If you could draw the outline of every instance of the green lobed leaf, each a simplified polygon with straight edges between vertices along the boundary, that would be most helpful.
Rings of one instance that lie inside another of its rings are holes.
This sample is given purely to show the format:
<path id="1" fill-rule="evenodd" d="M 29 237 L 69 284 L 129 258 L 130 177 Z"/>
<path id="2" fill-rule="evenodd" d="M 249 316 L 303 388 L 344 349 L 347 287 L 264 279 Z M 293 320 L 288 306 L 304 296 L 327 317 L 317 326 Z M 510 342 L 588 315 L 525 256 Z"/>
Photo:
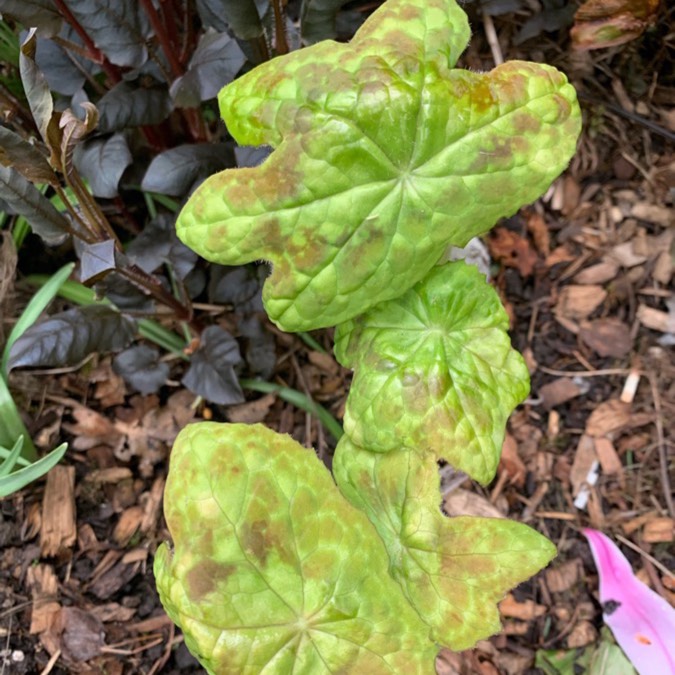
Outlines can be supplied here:
<path id="1" fill-rule="evenodd" d="M 354 506 L 364 511 L 376 528 L 389 554 L 391 575 L 398 581 L 409 600 L 430 628 L 432 639 L 457 651 L 472 647 L 476 642 L 500 630 L 498 603 L 507 591 L 545 566 L 556 554 L 555 546 L 540 534 L 525 525 L 504 519 L 465 517 L 446 518 L 440 510 L 439 475 L 435 457 L 431 454 L 405 450 L 384 454 L 367 451 L 355 446 L 345 434 L 338 444 L 333 463 L 333 471 L 340 490 Z"/>
<path id="2" fill-rule="evenodd" d="M 261 65 L 224 88 L 219 95 L 220 110 L 231 134 L 240 145 L 271 145 L 277 149 L 260 167 L 227 170 L 209 178 L 192 197 L 176 221 L 180 238 L 201 255 L 221 264 L 239 264 L 264 258 L 274 263 L 274 272 L 266 284 L 264 296 L 268 314 L 283 330 L 307 330 L 340 323 L 383 301 L 400 295 L 427 274 L 450 244 L 460 246 L 543 193 L 573 155 L 581 123 L 575 92 L 563 74 L 549 66 L 513 61 L 484 74 L 452 69 L 470 37 L 466 16 L 453 0 L 389 0 L 370 16 L 348 45 L 325 41 Z"/>
<path id="3" fill-rule="evenodd" d="M 241 675 L 308 673 L 319 675 L 331 673 L 432 673 L 436 647 L 428 638 L 428 630 L 387 573 L 388 557 L 368 519 L 342 499 L 329 473 L 314 454 L 291 439 L 259 425 L 200 423 L 184 428 L 174 444 L 165 495 L 165 514 L 174 544 L 173 553 L 165 543 L 157 552 L 154 568 L 161 600 L 170 617 L 183 629 L 187 645 L 210 673 Z"/>
<path id="4" fill-rule="evenodd" d="M 498 463 L 507 419 L 513 408 L 525 398 L 529 390 L 529 375 L 522 357 L 511 346 L 508 334 L 508 318 L 498 296 L 475 267 L 460 261 L 435 267 L 428 276 L 399 298 L 380 304 L 355 319 L 338 326 L 335 336 L 335 354 L 340 364 L 356 370 L 347 402 L 344 421 L 345 431 L 357 445 L 379 453 L 411 447 L 430 451 L 482 483 L 492 480 Z"/>

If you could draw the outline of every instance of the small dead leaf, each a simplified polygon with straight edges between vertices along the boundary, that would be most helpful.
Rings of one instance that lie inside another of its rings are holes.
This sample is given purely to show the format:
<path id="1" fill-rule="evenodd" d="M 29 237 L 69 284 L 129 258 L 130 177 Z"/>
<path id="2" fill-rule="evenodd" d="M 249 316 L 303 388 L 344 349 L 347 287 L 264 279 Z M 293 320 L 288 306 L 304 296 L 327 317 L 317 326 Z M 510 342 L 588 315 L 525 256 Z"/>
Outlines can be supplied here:
<path id="1" fill-rule="evenodd" d="M 226 411 L 226 416 L 230 422 L 252 424 L 262 422 L 268 414 L 271 407 L 277 399 L 276 395 L 271 393 L 252 401 L 228 407 Z"/>
<path id="2" fill-rule="evenodd" d="M 609 261 L 604 261 L 584 269 L 574 276 L 574 281 L 578 284 L 587 285 L 602 284 L 615 278 L 619 270 L 619 266 L 613 262 Z"/>
<path id="3" fill-rule="evenodd" d="M 542 215 L 534 211 L 527 214 L 527 228 L 533 239 L 537 251 L 542 255 L 546 257 L 550 254 L 550 234 L 548 226 Z"/>
<path id="4" fill-rule="evenodd" d="M 675 333 L 675 313 L 671 312 L 666 312 L 641 304 L 640 304 L 637 311 L 637 317 L 642 324 L 648 328 L 661 332 L 668 333 Z"/>
<path id="5" fill-rule="evenodd" d="M 488 246 L 492 258 L 499 261 L 506 267 L 512 267 L 518 269 L 521 276 L 526 277 L 531 275 L 537 260 L 537 255 L 532 249 L 528 240 L 516 233 L 503 227 L 499 227 L 494 230 L 492 235 L 488 241 Z"/>
<path id="6" fill-rule="evenodd" d="M 119 546 L 124 547 L 128 544 L 131 539 L 138 530 L 143 519 L 144 512 L 140 506 L 133 506 L 122 512 L 113 532 L 113 539 Z"/>
<path id="7" fill-rule="evenodd" d="M 523 487 L 526 475 L 526 468 L 518 453 L 518 444 L 514 437 L 507 433 L 505 437 L 500 458 L 499 467 L 499 472 L 506 472 L 511 483 L 515 484 L 519 487 Z"/>
<path id="8" fill-rule="evenodd" d="M 513 594 L 508 594 L 499 604 L 499 609 L 502 616 L 518 619 L 524 621 L 530 621 L 545 614 L 548 609 L 544 606 L 536 603 L 530 599 L 520 602 L 516 600 Z"/>
<path id="9" fill-rule="evenodd" d="M 583 572 L 582 562 L 578 557 L 567 561 L 556 566 L 545 570 L 544 575 L 547 587 L 552 592 L 557 593 L 569 591 L 575 584 L 579 582 Z"/>
<path id="10" fill-rule="evenodd" d="M 330 375 L 337 375 L 339 371 L 340 367 L 333 357 L 328 354 L 315 351 L 309 351 L 308 358 L 311 363 Z"/>
<path id="11" fill-rule="evenodd" d="M 464 489 L 458 488 L 453 490 L 445 497 L 444 504 L 445 512 L 450 516 L 474 516 L 498 518 L 503 518 L 504 516 L 495 506 L 482 496 Z"/>
<path id="12" fill-rule="evenodd" d="M 631 214 L 634 218 L 659 225 L 665 228 L 675 225 L 675 211 L 671 208 L 648 202 L 638 202 L 631 208 Z"/>
<path id="13" fill-rule="evenodd" d="M 648 413 L 633 413 L 631 410 L 631 405 L 616 399 L 613 399 L 599 404 L 588 418 L 586 428 L 586 433 L 594 437 L 598 437 L 612 434 L 624 428 L 642 426 L 649 423 L 653 417 Z"/>
<path id="14" fill-rule="evenodd" d="M 599 437 L 595 439 L 595 448 L 603 473 L 607 475 L 617 475 L 622 478 L 623 476 L 623 466 L 611 440 L 605 437 Z"/>
<path id="15" fill-rule="evenodd" d="M 574 378 L 562 377 L 546 384 L 541 387 L 538 392 L 539 396 L 542 400 L 542 404 L 546 409 L 550 409 L 562 404 L 571 399 L 585 393 L 584 383 L 576 382 Z"/>
<path id="16" fill-rule="evenodd" d="M 585 319 L 603 303 L 607 296 L 607 292 L 602 287 L 595 285 L 569 285 L 562 288 L 559 294 L 555 309 L 555 313 L 561 317 L 566 319 L 577 320 Z"/>
<path id="17" fill-rule="evenodd" d="M 604 258 L 605 261 L 612 262 L 624 267 L 629 268 L 642 264 L 647 260 L 647 256 L 640 254 L 635 251 L 635 242 L 633 240 L 614 246 L 608 254 Z"/>
<path id="18" fill-rule="evenodd" d="M 74 491 L 75 479 L 75 468 L 61 465 L 57 465 L 49 471 L 42 504 L 42 525 L 40 533 L 40 546 L 41 554 L 45 557 L 57 556 L 67 551 L 76 541 L 77 535 Z"/>
<path id="19" fill-rule="evenodd" d="M 584 343 L 602 357 L 611 357 L 620 358 L 628 354 L 632 347 L 631 328 L 617 318 L 606 318 L 589 321 L 585 321 L 580 324 L 579 337 Z"/>
<path id="20" fill-rule="evenodd" d="M 95 618 L 104 623 L 113 622 L 121 622 L 125 623 L 131 620 L 136 613 L 137 609 L 129 607 L 125 607 L 115 602 L 109 602 L 92 607 L 89 611 Z"/>
<path id="21" fill-rule="evenodd" d="M 64 607 L 61 613 L 61 623 L 63 630 L 61 637 L 62 649 L 65 658 L 78 662 L 83 662 L 92 659 L 101 654 L 101 649 L 105 643 L 105 634 L 102 622 L 95 616 L 76 607 Z"/>
<path id="22" fill-rule="evenodd" d="M 669 543 L 674 541 L 675 537 L 675 523 L 672 518 L 664 517 L 650 519 L 644 526 L 642 535 L 642 539 L 648 543 Z"/>

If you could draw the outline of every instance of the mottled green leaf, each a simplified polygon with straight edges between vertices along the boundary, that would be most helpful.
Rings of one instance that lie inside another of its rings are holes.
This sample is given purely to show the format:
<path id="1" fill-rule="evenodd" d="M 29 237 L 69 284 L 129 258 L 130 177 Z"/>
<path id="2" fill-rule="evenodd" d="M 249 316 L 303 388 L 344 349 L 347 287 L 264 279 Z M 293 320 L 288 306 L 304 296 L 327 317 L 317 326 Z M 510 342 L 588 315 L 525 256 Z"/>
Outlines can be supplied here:
<path id="1" fill-rule="evenodd" d="M 459 246 L 543 193 L 574 153 L 580 122 L 575 92 L 562 73 L 549 66 L 512 61 L 484 74 L 452 69 L 470 36 L 466 16 L 453 0 L 389 0 L 365 22 L 349 45 L 323 42 L 265 63 L 223 89 L 218 100 L 230 132 L 240 145 L 271 145 L 277 149 L 260 167 L 224 171 L 207 180 L 186 205 L 177 222 L 179 236 L 200 254 L 221 264 L 239 264 L 260 259 L 272 261 L 275 269 L 265 288 L 265 306 L 272 319 L 285 330 L 305 330 L 344 322 L 377 303 L 400 295 L 422 278 L 439 259 L 449 244 Z"/>
<path id="2" fill-rule="evenodd" d="M 175 441 L 165 495 L 165 514 L 174 544 L 173 553 L 166 544 L 157 551 L 155 570 L 160 597 L 169 615 L 184 631 L 186 643 L 210 673 L 222 675 L 365 673 L 369 675 L 434 673 L 435 646 L 428 638 L 429 631 L 387 572 L 388 556 L 368 519 L 339 495 L 329 473 L 311 450 L 260 425 L 223 425 L 203 423 L 187 427 Z"/>
<path id="3" fill-rule="evenodd" d="M 429 275 L 401 297 L 376 306 L 361 316 L 337 327 L 335 353 L 341 364 L 356 370 L 345 412 L 345 432 L 359 445 L 380 453 L 407 447 L 429 450 L 482 483 L 490 481 L 498 464 L 506 421 L 513 408 L 526 397 L 529 389 L 528 371 L 520 354 L 512 349 L 508 335 L 508 317 L 495 292 L 476 268 L 460 261 L 435 267 Z"/>
<path id="4" fill-rule="evenodd" d="M 340 441 L 334 457 L 333 470 L 340 490 L 355 506 L 364 511 L 379 533 L 389 554 L 391 575 L 397 580 L 422 619 L 430 626 L 432 638 L 454 650 L 463 650 L 471 647 L 478 641 L 500 630 L 498 603 L 507 591 L 545 566 L 556 554 L 555 546 L 540 534 L 525 525 L 504 519 L 465 517 L 446 518 L 440 510 L 439 475 L 435 457 L 428 453 L 403 450 L 384 454 L 359 449 L 344 435 Z"/>

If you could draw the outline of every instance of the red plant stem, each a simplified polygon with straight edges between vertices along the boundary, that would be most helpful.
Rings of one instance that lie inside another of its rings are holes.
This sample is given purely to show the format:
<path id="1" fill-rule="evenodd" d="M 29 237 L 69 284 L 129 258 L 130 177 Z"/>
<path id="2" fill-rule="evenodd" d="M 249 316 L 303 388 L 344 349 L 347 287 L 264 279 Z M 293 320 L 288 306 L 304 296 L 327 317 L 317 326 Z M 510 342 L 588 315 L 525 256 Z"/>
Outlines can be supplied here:
<path id="1" fill-rule="evenodd" d="M 115 83 L 121 82 L 122 78 L 119 71 L 96 46 L 87 32 L 72 13 L 63 0 L 54 0 L 54 3 L 62 15 L 84 42 L 85 46 L 89 53 L 91 59 L 100 64 L 107 76 Z"/>
<path id="2" fill-rule="evenodd" d="M 177 78 L 184 74 L 184 69 L 177 57 L 175 48 L 171 43 L 167 30 L 151 0 L 141 0 L 141 4 L 149 18 L 156 36 L 164 52 L 170 66 L 174 78 Z"/>
<path id="3" fill-rule="evenodd" d="M 159 282 L 159 281 L 136 266 L 119 267 L 116 272 L 126 278 L 134 285 L 146 291 L 157 300 L 174 311 L 176 320 L 185 321 L 193 325 L 192 308 L 183 304 L 167 291 Z M 194 328 L 198 325 L 194 323 Z"/>
<path id="4" fill-rule="evenodd" d="M 283 12 L 281 4 L 281 0 L 272 0 L 275 18 L 275 43 L 277 54 L 281 55 L 289 53 L 289 48 L 287 40 Z"/>

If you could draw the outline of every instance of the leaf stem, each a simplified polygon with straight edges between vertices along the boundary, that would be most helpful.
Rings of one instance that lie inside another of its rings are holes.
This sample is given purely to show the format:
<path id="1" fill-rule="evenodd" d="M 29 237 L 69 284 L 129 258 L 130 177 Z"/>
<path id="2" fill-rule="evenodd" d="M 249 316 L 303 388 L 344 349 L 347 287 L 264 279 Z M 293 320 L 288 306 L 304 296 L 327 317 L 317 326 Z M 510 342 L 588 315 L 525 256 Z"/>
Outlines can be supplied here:
<path id="1" fill-rule="evenodd" d="M 100 64 L 107 76 L 115 83 L 121 82 L 122 78 L 119 71 L 96 46 L 87 32 L 72 13 L 69 8 L 63 0 L 54 0 L 54 3 L 62 15 L 75 31 L 82 40 L 89 53 L 89 57 L 98 64 Z"/>

